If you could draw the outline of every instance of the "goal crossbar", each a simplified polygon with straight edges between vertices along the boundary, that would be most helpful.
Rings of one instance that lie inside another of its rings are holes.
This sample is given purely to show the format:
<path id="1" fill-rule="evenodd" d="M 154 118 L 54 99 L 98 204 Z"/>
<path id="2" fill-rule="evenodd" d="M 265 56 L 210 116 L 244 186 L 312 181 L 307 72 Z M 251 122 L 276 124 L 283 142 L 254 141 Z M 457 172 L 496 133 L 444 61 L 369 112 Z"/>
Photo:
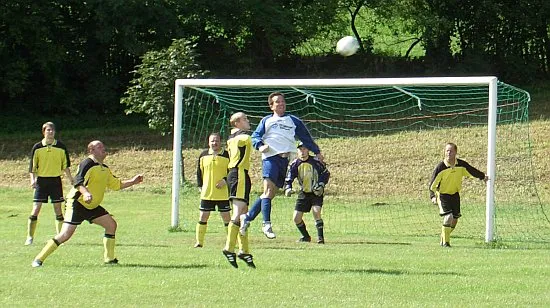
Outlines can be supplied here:
<path id="1" fill-rule="evenodd" d="M 478 77 L 426 77 L 404 78 L 354 78 L 332 79 L 176 79 L 175 84 L 173 154 L 172 195 L 171 225 L 174 229 L 179 226 L 179 199 L 181 175 L 183 95 L 185 88 L 216 87 L 295 87 L 299 86 L 316 87 L 322 87 L 326 86 L 335 87 L 366 86 L 395 86 L 418 85 L 423 86 L 436 85 L 488 85 L 488 114 L 487 173 L 489 177 L 486 186 L 485 241 L 489 242 L 494 240 L 494 181 L 496 173 L 496 134 L 497 112 L 497 78 L 493 76 L 480 76 Z"/>

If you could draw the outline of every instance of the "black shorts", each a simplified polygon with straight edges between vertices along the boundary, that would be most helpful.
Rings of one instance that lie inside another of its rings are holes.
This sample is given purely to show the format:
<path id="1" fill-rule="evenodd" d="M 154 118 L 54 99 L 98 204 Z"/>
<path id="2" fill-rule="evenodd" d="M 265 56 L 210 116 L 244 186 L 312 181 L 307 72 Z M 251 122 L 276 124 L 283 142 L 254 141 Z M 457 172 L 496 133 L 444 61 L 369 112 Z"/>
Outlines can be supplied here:
<path id="1" fill-rule="evenodd" d="M 247 170 L 240 168 L 231 168 L 228 173 L 227 180 L 229 188 L 230 200 L 239 200 L 249 203 L 249 198 L 251 187 L 251 181 Z"/>
<path id="2" fill-rule="evenodd" d="M 217 205 L 217 207 L 219 212 L 228 212 L 231 210 L 229 202 L 229 200 L 203 200 L 201 199 L 199 210 L 201 211 L 205 211 L 209 212 L 211 211 L 215 211 Z"/>
<path id="3" fill-rule="evenodd" d="M 323 205 L 323 196 L 316 196 L 315 194 L 311 193 L 301 193 L 297 200 L 296 201 L 295 210 L 298 211 L 307 213 L 311 211 L 312 206 L 317 206 L 322 207 Z"/>
<path id="4" fill-rule="evenodd" d="M 457 218 L 461 217 L 461 212 L 460 197 L 459 193 L 451 194 L 439 194 L 439 202 L 440 216 L 445 216 L 452 213 L 453 217 Z"/>
<path id="5" fill-rule="evenodd" d="M 35 189 L 33 202 L 48 203 L 48 196 L 52 203 L 59 203 L 64 201 L 62 184 L 61 177 L 38 177 L 36 183 L 36 189 Z"/>
<path id="6" fill-rule="evenodd" d="M 105 215 L 110 214 L 103 207 L 99 205 L 93 209 L 89 209 L 85 207 L 76 200 L 69 199 L 66 205 L 64 218 L 64 222 L 73 225 L 80 225 L 86 219 L 90 224 L 95 219 Z"/>

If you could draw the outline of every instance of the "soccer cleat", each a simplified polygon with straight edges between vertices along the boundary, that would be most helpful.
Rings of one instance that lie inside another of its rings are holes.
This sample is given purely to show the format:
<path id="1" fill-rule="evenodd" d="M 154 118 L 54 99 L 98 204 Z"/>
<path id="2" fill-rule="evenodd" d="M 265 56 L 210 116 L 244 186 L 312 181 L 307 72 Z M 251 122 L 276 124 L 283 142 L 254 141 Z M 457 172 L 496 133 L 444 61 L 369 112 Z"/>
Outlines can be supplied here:
<path id="1" fill-rule="evenodd" d="M 33 237 L 27 237 L 27 238 L 24 245 L 27 246 L 32 244 L 33 242 Z"/>
<path id="2" fill-rule="evenodd" d="M 115 258 L 115 259 L 107 261 L 104 262 L 105 265 L 114 265 L 118 264 L 119 260 L 118 262 L 118 259 Z"/>
<path id="3" fill-rule="evenodd" d="M 226 257 L 229 262 L 234 268 L 238 268 L 238 265 L 236 261 L 236 254 L 233 252 L 228 251 L 226 250 L 222 250 L 223 255 Z"/>
<path id="4" fill-rule="evenodd" d="M 42 267 L 43 262 L 41 260 L 35 259 L 31 264 L 31 265 L 33 268 Z"/>
<path id="5" fill-rule="evenodd" d="M 451 248 L 451 246 L 449 242 L 444 242 L 446 243 L 441 244 L 442 247 Z"/>
<path id="6" fill-rule="evenodd" d="M 264 223 L 262 229 L 263 232 L 265 236 L 269 239 L 275 239 L 276 237 L 275 233 L 273 232 L 271 223 Z"/>
<path id="7" fill-rule="evenodd" d="M 194 248 L 201 248 L 204 246 L 202 245 L 198 243 L 197 242 L 194 246 Z"/>
<path id="8" fill-rule="evenodd" d="M 320 244 L 325 244 L 324 237 L 319 237 L 317 243 Z"/>
<path id="9" fill-rule="evenodd" d="M 303 237 L 303 236 L 299 238 L 296 242 L 311 242 L 311 237 Z"/>
<path id="10" fill-rule="evenodd" d="M 252 268 L 256 268 L 256 267 L 253 261 L 253 257 L 251 254 L 247 254 L 241 253 L 237 255 L 237 257 L 245 262 L 246 262 L 247 265 Z"/>
<path id="11" fill-rule="evenodd" d="M 246 220 L 247 215 L 245 214 L 241 214 L 239 217 L 240 221 L 240 225 L 239 232 L 242 236 L 245 236 L 248 228 L 249 228 L 250 225 L 250 221 Z"/>

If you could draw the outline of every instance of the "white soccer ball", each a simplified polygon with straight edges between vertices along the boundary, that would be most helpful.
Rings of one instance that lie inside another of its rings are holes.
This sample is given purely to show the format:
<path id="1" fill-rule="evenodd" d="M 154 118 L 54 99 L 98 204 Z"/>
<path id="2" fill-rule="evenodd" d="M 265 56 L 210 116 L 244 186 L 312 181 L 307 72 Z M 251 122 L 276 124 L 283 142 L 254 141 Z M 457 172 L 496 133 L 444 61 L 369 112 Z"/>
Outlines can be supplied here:
<path id="1" fill-rule="evenodd" d="M 359 47 L 359 43 L 355 37 L 351 36 L 345 36 L 338 41 L 336 47 L 336 51 L 341 55 L 346 57 L 354 54 L 358 51 Z"/>

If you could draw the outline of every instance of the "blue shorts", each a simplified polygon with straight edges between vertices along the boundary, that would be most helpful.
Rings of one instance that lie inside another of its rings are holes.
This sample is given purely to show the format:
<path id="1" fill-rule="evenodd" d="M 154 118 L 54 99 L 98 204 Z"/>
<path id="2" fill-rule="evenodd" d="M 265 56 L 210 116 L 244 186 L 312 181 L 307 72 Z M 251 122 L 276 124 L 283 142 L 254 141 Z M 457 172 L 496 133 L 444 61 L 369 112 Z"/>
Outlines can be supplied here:
<path id="1" fill-rule="evenodd" d="M 274 155 L 263 160 L 262 163 L 262 174 L 264 179 L 269 179 L 279 188 L 283 188 L 289 161 L 288 157 L 282 157 L 278 155 Z"/>

